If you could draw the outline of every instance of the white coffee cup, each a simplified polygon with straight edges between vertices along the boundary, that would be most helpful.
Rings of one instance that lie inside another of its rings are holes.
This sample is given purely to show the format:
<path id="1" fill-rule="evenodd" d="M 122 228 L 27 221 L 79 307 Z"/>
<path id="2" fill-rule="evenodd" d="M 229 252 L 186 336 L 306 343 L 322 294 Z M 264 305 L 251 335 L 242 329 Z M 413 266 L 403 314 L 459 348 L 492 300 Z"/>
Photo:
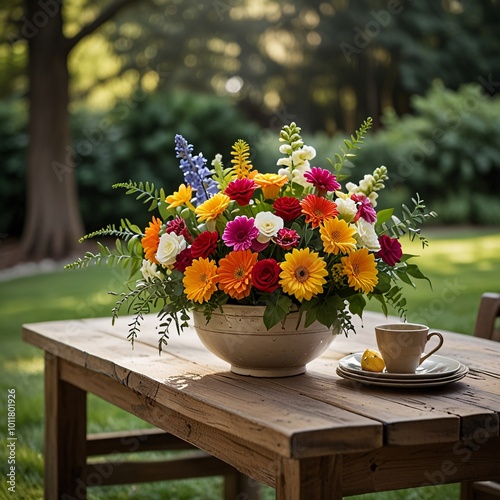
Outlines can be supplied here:
<path id="1" fill-rule="evenodd" d="M 433 332 L 429 333 L 429 328 L 425 325 L 405 323 L 397 324 L 386 324 L 375 326 L 376 337 L 378 348 L 385 363 L 387 372 L 394 373 L 414 373 L 419 365 L 431 355 L 441 348 L 444 340 L 442 334 L 437 332 Z M 429 339 L 435 336 L 439 339 L 438 345 L 426 354 L 424 354 L 426 345 Z"/>

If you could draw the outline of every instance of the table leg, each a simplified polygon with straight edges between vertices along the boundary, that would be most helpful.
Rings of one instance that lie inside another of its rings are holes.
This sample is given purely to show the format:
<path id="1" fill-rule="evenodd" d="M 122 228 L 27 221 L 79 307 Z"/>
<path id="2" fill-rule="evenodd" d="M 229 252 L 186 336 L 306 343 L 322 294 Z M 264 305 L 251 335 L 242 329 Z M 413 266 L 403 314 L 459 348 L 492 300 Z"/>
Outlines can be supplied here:
<path id="1" fill-rule="evenodd" d="M 86 485 L 81 478 L 82 472 L 86 464 L 86 392 L 60 379 L 60 359 L 46 352 L 45 359 L 45 499 L 80 500 L 86 500 Z"/>
<path id="2" fill-rule="evenodd" d="M 276 482 L 276 500 L 338 500 L 342 499 L 341 475 L 342 463 L 342 457 L 334 455 L 315 458 L 293 459 L 281 458 L 279 465 L 278 476 Z"/>

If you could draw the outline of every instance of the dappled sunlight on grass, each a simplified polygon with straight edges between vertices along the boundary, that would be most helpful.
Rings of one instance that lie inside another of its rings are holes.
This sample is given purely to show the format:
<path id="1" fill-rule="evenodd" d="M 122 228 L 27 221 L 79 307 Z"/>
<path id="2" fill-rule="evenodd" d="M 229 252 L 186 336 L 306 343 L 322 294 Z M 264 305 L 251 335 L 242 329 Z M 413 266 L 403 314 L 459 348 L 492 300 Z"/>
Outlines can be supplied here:
<path id="1" fill-rule="evenodd" d="M 34 357 L 32 358 L 24 358 L 13 360 L 6 361 L 3 366 L 4 371 L 7 372 L 19 374 L 30 375 L 43 373 L 44 367 L 44 361 L 42 357 Z"/>

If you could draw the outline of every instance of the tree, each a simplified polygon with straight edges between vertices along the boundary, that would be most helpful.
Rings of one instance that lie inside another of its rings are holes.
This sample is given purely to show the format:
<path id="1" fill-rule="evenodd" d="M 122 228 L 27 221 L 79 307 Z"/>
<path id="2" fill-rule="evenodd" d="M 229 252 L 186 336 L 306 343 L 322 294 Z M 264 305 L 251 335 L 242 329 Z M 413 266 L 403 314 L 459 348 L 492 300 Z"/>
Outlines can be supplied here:
<path id="1" fill-rule="evenodd" d="M 83 39 L 109 20 L 119 11 L 137 0 L 116 0 L 108 4 L 90 23 L 83 25 L 73 37 L 69 38 L 64 35 L 63 0 L 25 0 L 24 22 L 21 33 L 28 43 L 29 115 L 29 142 L 27 158 L 27 212 L 21 243 L 22 257 L 26 259 L 61 258 L 70 254 L 76 249 L 78 238 L 85 233 L 78 205 L 77 189 L 74 175 L 75 155 L 71 142 L 68 108 L 69 100 L 69 88 L 68 57 L 72 49 Z"/>

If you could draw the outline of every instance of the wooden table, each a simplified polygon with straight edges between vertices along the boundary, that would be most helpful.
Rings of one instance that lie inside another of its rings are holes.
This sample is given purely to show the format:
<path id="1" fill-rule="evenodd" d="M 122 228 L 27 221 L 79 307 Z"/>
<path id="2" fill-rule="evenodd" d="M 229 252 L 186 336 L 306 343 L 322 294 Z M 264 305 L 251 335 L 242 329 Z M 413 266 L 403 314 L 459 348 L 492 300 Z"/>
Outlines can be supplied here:
<path id="1" fill-rule="evenodd" d="M 180 337 L 173 333 L 167 349 L 159 357 L 157 349 L 156 317 L 148 317 L 133 351 L 126 339 L 127 317 L 113 327 L 109 318 L 50 322 L 24 325 L 23 340 L 45 350 L 46 420 L 46 498 L 85 498 L 85 481 L 90 479 L 86 458 L 94 445 L 86 437 L 86 392 L 93 393 L 224 462 L 256 480 L 276 488 L 277 499 L 337 499 L 348 495 L 469 480 L 500 480 L 500 343 L 447 332 L 441 355 L 451 357 L 469 366 L 471 372 L 463 380 L 443 387 L 408 390 L 368 387 L 338 377 L 335 371 L 339 358 L 375 345 L 373 326 L 389 320 L 378 314 L 365 313 L 363 326 L 347 339 L 339 336 L 324 355 L 310 364 L 306 375 L 279 379 L 259 379 L 234 375 L 228 371 L 228 365 L 212 355 L 202 346 L 193 330 L 185 330 Z M 115 469 L 133 483 L 135 473 L 124 463 Z"/>

